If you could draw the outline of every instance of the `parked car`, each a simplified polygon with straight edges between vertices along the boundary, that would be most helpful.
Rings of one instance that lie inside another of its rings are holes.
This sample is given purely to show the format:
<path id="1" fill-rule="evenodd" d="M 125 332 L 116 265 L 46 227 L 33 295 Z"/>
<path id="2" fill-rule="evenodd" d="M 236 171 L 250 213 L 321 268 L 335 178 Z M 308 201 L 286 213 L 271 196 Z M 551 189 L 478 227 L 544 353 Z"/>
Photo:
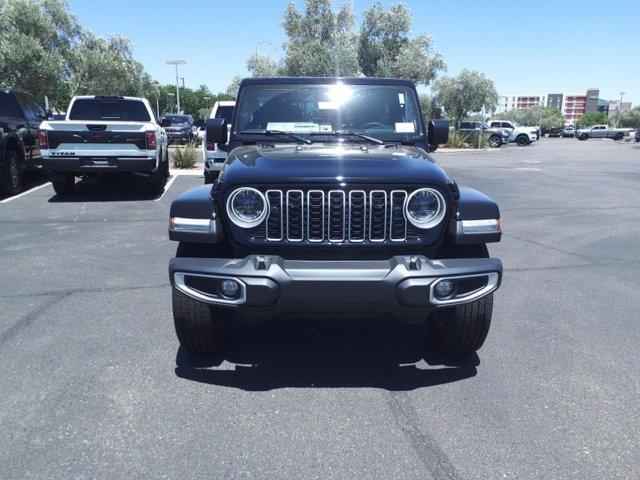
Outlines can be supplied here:
<path id="1" fill-rule="evenodd" d="M 585 128 L 581 128 L 576 131 L 576 137 L 580 140 L 586 140 L 590 138 L 608 138 L 616 140 L 622 140 L 629 130 L 617 129 L 611 128 L 606 125 L 595 125 Z"/>
<path id="2" fill-rule="evenodd" d="M 173 114 L 167 114 L 162 117 L 161 122 L 165 129 L 168 143 L 187 143 L 193 141 L 196 136 L 197 127 L 195 125 L 195 121 L 191 115 Z"/>
<path id="3" fill-rule="evenodd" d="M 519 146 L 526 146 L 539 139 L 539 135 L 537 132 L 537 128 L 533 127 L 526 127 L 522 126 L 516 122 L 514 122 L 503 120 L 493 120 L 488 123 L 489 127 L 494 128 L 506 129 L 510 132 L 509 141 L 514 142 Z"/>
<path id="4" fill-rule="evenodd" d="M 564 127 L 562 135 L 563 139 L 565 137 L 575 137 L 575 129 L 573 126 L 569 125 L 569 126 Z"/>
<path id="5" fill-rule="evenodd" d="M 15 91 L 6 91 L 0 90 L 0 191 L 5 194 L 14 195 L 20 192 L 23 187 L 23 170 L 40 167 L 41 161 L 41 154 L 37 139 L 38 130 L 41 122 L 47 118 L 45 110 L 34 98 L 27 94 Z"/>
<path id="6" fill-rule="evenodd" d="M 550 137 L 550 138 L 555 137 L 561 137 L 563 134 L 563 127 L 559 126 L 551 126 L 547 128 L 546 128 L 544 133 Z"/>
<path id="7" fill-rule="evenodd" d="M 640 128 L 637 128 L 635 132 L 635 142 L 640 142 Z"/>
<path id="8" fill-rule="evenodd" d="M 54 189 L 59 194 L 69 193 L 74 189 L 75 177 L 124 172 L 135 172 L 147 176 L 149 189 L 152 193 L 161 193 L 169 175 L 169 163 L 165 130 L 157 123 L 148 101 L 142 98 L 107 96 L 77 96 L 72 99 L 64 121 L 46 121 L 41 124 L 38 138 L 43 159 L 43 165 L 49 172 Z"/>
<path id="9" fill-rule="evenodd" d="M 227 141 L 221 143 L 209 142 L 204 137 L 203 142 L 204 170 L 205 183 L 213 183 L 227 156 L 229 148 Z M 229 132 L 231 131 L 233 114 L 236 101 L 217 101 L 214 105 L 210 114 L 210 118 L 223 118 L 227 123 Z"/>
<path id="10" fill-rule="evenodd" d="M 504 144 L 508 143 L 509 135 L 509 131 L 496 128 L 490 128 L 485 122 L 463 121 L 460 125 L 458 132 L 462 135 L 469 141 L 477 140 L 477 135 L 484 134 L 488 136 L 488 143 L 491 148 L 499 148 Z"/>
<path id="11" fill-rule="evenodd" d="M 496 202 L 478 191 L 458 185 L 427 152 L 448 141 L 449 122 L 434 119 L 425 127 L 413 81 L 375 78 L 252 78 L 241 81 L 229 144 L 231 151 L 216 182 L 186 191 L 171 204 L 169 238 L 180 243 L 169 267 L 176 332 L 180 343 L 193 354 L 208 354 L 223 346 L 225 326 L 238 316 L 251 321 L 267 321 L 280 315 L 390 315 L 403 321 L 432 325 L 444 350 L 469 353 L 480 348 L 489 332 L 494 294 L 502 278 L 502 263 L 489 255 L 486 244 L 501 240 L 500 215 Z M 228 134 L 225 118 L 208 119 L 206 141 L 223 144 Z"/>

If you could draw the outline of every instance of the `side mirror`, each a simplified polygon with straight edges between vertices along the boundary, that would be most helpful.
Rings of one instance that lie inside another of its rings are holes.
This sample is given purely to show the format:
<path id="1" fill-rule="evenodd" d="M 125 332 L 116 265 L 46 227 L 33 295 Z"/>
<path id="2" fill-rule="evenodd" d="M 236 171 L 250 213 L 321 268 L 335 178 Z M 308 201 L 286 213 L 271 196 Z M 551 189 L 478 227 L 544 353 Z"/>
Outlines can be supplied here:
<path id="1" fill-rule="evenodd" d="M 161 121 L 161 127 L 167 127 L 171 126 L 171 121 L 168 119 L 163 118 Z"/>
<path id="2" fill-rule="evenodd" d="M 449 130 L 449 122 L 446 120 L 442 120 L 434 119 L 429 122 L 428 131 L 428 142 L 430 146 L 444 145 L 448 142 Z"/>
<path id="3" fill-rule="evenodd" d="M 206 134 L 205 132 L 206 143 L 226 143 L 228 134 L 227 129 L 227 124 L 225 119 L 221 118 L 206 119 Z"/>

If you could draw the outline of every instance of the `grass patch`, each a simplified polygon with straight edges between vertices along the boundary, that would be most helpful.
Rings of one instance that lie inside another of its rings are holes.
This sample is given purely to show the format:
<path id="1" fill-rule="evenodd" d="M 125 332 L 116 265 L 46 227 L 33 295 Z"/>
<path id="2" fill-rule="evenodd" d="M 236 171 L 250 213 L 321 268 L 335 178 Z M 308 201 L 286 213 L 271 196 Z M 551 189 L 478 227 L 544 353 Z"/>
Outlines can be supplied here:
<path id="1" fill-rule="evenodd" d="M 182 146 L 177 146 L 172 148 L 171 155 L 174 168 L 183 169 L 191 169 L 195 167 L 197 163 L 198 153 L 196 144 L 193 141 Z"/>

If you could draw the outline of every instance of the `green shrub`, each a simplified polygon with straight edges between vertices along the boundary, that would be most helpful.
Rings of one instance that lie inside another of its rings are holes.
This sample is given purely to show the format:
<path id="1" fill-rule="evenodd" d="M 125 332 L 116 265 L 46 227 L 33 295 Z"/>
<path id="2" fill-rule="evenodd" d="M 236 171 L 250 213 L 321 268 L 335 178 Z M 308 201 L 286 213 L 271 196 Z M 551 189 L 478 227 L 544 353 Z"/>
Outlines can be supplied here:
<path id="1" fill-rule="evenodd" d="M 176 146 L 172 148 L 171 155 L 174 167 L 180 169 L 191 169 L 196 166 L 198 157 L 198 152 L 196 144 L 191 142 L 181 146 Z"/>
<path id="2" fill-rule="evenodd" d="M 483 132 L 478 135 L 474 135 L 473 141 L 471 145 L 472 148 L 477 148 L 479 149 L 486 148 L 488 145 L 489 136 L 485 133 Z"/>
<path id="3" fill-rule="evenodd" d="M 449 133 L 448 141 L 446 145 L 447 148 L 465 148 L 466 144 L 466 138 L 458 132 L 452 129 Z"/>

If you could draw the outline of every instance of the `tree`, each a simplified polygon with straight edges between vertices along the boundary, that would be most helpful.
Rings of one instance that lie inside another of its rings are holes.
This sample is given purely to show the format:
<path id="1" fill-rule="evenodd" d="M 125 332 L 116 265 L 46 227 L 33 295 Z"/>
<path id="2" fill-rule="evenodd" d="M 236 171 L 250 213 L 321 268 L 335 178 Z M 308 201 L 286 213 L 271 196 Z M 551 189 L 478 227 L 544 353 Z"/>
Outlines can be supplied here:
<path id="1" fill-rule="evenodd" d="M 237 95 L 240 83 L 242 81 L 243 77 L 239 75 L 235 75 L 232 79 L 228 87 L 226 88 L 225 93 L 227 95 L 232 99 L 235 99 Z"/>
<path id="2" fill-rule="evenodd" d="M 283 72 L 283 65 L 279 62 L 275 60 L 270 56 L 266 54 L 255 52 L 249 58 L 247 62 L 247 67 L 252 77 L 275 77 L 281 75 Z"/>
<path id="3" fill-rule="evenodd" d="M 285 75 L 294 76 L 353 76 L 359 74 L 357 51 L 351 30 L 354 24 L 354 15 L 350 5 L 343 5 L 336 11 L 332 10 L 332 0 L 304 0 L 304 11 L 298 11 L 294 0 L 287 4 L 283 20 L 283 27 L 288 38 L 284 45 L 284 55 L 282 71 Z"/>
<path id="4" fill-rule="evenodd" d="M 623 128 L 636 128 L 634 129 L 640 128 L 640 107 L 636 107 L 630 110 L 622 112 L 620 117 L 619 126 Z"/>
<path id="5" fill-rule="evenodd" d="M 589 127 L 593 125 L 599 124 L 603 124 L 610 125 L 612 121 L 602 112 L 587 112 L 580 117 L 577 122 L 579 126 L 584 127 Z"/>
<path id="6" fill-rule="evenodd" d="M 282 25 L 288 38 L 284 45 L 284 54 L 282 60 L 275 60 L 269 55 L 256 52 L 249 57 L 247 65 L 250 75 L 255 77 L 288 76 L 355 76 L 394 77 L 410 79 L 418 84 L 429 85 L 440 71 L 445 70 L 446 66 L 440 54 L 433 51 L 433 38 L 423 33 L 411 39 L 410 34 L 413 19 L 411 11 L 405 4 L 393 4 L 386 10 L 379 0 L 363 13 L 363 18 L 358 32 L 354 34 L 354 13 L 349 3 L 341 6 L 335 11 L 332 7 L 332 0 L 304 0 L 304 8 L 298 11 L 295 0 L 290 0 L 285 10 Z M 235 76 L 226 93 L 236 94 L 240 79 Z"/>
<path id="7" fill-rule="evenodd" d="M 444 77 L 433 84 L 433 89 L 436 94 L 435 96 L 436 102 L 443 106 L 448 116 L 453 119 L 456 126 L 466 117 L 469 112 L 477 112 L 481 110 L 490 110 L 496 107 L 498 96 L 493 82 L 480 72 L 464 69 L 457 77 Z"/>
<path id="8" fill-rule="evenodd" d="M 0 5 L 0 88 L 20 89 L 41 100 L 46 95 L 54 95 L 61 90 L 61 83 L 67 81 L 71 75 L 69 64 L 73 49 L 80 39 L 81 28 L 76 19 L 69 11 L 65 0 L 4 0 Z"/>
<path id="9" fill-rule="evenodd" d="M 66 108 L 71 95 L 83 93 L 98 93 L 144 95 L 154 91 L 150 76 L 144 70 L 141 64 L 133 59 L 131 43 L 126 39 L 118 35 L 102 39 L 82 28 L 75 17 L 71 14 L 66 0 L 0 0 L 0 87 L 24 91 L 41 100 L 46 94 L 52 100 L 51 105 L 62 109 Z"/>
<path id="10" fill-rule="evenodd" d="M 359 66 L 364 75 L 374 77 L 390 77 L 407 78 L 418 84 L 430 84 L 439 72 L 446 69 L 446 65 L 439 53 L 432 51 L 433 41 L 429 35 L 423 33 L 413 39 L 409 38 L 410 29 L 412 24 L 412 14 L 410 8 L 401 3 L 390 6 L 388 10 L 384 9 L 382 3 L 378 1 L 363 13 L 363 18 L 358 37 L 358 58 Z"/>
<path id="11" fill-rule="evenodd" d="M 499 115 L 494 116 L 492 119 L 502 119 L 514 121 L 523 125 L 534 126 L 538 125 L 542 128 L 548 128 L 552 126 L 560 126 L 564 125 L 564 117 L 559 109 L 553 107 L 536 106 L 526 109 L 514 109 Z"/>
<path id="12" fill-rule="evenodd" d="M 71 90 L 73 94 L 119 95 L 138 96 L 151 96 L 153 89 L 151 77 L 145 72 L 142 65 L 133 59 L 131 41 L 119 35 L 103 38 L 97 37 L 90 33 L 84 33 L 82 42 L 76 49 L 71 60 L 71 67 L 73 74 L 71 82 Z"/>

